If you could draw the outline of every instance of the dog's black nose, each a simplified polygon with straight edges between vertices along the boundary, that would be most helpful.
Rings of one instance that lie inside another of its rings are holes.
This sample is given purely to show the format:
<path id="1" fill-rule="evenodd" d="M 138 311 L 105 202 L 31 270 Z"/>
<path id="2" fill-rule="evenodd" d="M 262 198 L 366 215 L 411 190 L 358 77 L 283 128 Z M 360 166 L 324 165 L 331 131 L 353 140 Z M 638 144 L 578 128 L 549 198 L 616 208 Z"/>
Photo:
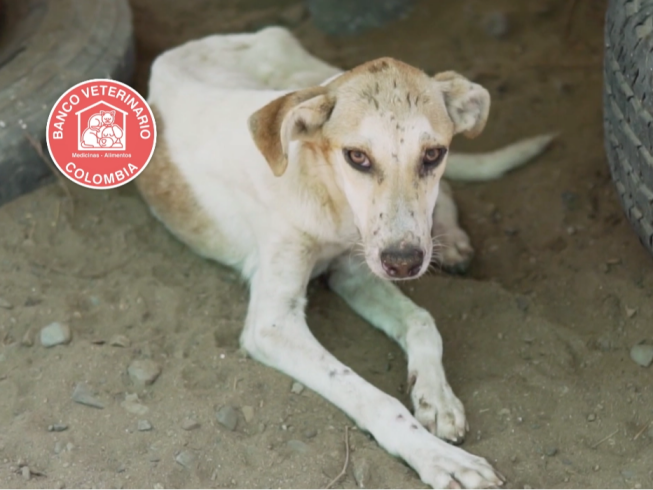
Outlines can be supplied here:
<path id="1" fill-rule="evenodd" d="M 424 251 L 419 247 L 411 245 L 401 245 L 386 248 L 380 254 L 380 258 L 383 268 L 388 275 L 394 278 L 406 278 L 414 276 L 418 274 L 423 264 L 424 258 Z"/>

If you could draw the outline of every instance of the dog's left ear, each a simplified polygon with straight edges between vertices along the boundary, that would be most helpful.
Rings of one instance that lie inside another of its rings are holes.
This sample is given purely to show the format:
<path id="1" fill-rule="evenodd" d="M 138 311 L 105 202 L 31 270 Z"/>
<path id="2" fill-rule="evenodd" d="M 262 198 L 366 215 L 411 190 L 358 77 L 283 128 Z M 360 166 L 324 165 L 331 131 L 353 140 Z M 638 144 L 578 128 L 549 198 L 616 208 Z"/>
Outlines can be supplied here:
<path id="1" fill-rule="evenodd" d="M 477 136 L 483 131 L 489 114 L 490 104 L 490 96 L 488 91 L 482 86 L 472 82 L 458 73 L 450 71 L 437 74 L 433 77 L 443 94 L 446 107 L 455 129 L 455 134 L 462 133 L 469 138 L 473 138 Z"/>
<path id="2" fill-rule="evenodd" d="M 250 116 L 248 123 L 250 131 L 256 145 L 266 159 L 276 177 L 285 173 L 288 163 L 288 148 L 291 141 L 299 139 L 308 139 L 314 136 L 317 132 L 329 119 L 335 104 L 335 98 L 327 93 L 326 87 L 319 86 L 300 90 L 285 95 L 271 102 Z"/>

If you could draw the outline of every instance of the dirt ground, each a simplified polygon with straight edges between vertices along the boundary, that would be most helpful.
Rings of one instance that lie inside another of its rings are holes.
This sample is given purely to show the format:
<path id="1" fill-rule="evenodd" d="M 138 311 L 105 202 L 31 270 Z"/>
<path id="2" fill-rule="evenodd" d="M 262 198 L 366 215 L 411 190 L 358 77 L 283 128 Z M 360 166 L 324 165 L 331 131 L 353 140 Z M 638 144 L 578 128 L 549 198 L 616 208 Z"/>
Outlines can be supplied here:
<path id="1" fill-rule="evenodd" d="M 542 132 L 561 131 L 553 148 L 532 164 L 493 183 L 455 186 L 464 221 L 478 253 L 467 277 L 432 274 L 405 287 L 406 293 L 433 312 L 445 342 L 445 363 L 452 386 L 466 406 L 471 432 L 463 448 L 490 459 L 508 478 L 508 487 L 653 487 L 653 368 L 638 367 L 629 357 L 629 347 L 644 339 L 653 340 L 653 262 L 625 220 L 609 176 L 602 142 L 602 2 L 580 0 L 568 25 L 568 1 L 420 1 L 408 19 L 356 37 L 330 38 L 316 30 L 309 17 L 295 2 L 225 1 L 133 0 L 139 61 L 136 87 L 145 94 L 149 65 L 156 54 L 183 41 L 211 33 L 251 30 L 273 23 L 288 24 L 312 52 L 344 68 L 387 54 L 434 72 L 453 68 L 488 86 L 494 103 L 486 133 L 475 142 L 458 141 L 456 148 L 484 150 Z M 245 314 L 247 291 L 231 271 L 192 255 L 151 217 L 132 185 L 106 193 L 70 186 L 75 203 L 55 184 L 0 208 L 0 374 L 0 486 L 26 488 L 121 487 L 325 487 L 343 467 L 345 427 L 351 422 L 338 410 L 309 390 L 293 394 L 290 379 L 239 354 L 238 336 Z M 405 361 L 399 348 L 356 316 L 318 281 L 311 286 L 307 320 L 318 337 L 332 352 L 375 385 L 407 402 Z M 350 430 L 351 462 L 337 487 L 423 488 L 413 471 L 384 452 L 362 432 Z M 68 322 L 74 335 L 71 344 L 45 349 L 38 340 L 39 329 L 53 321 Z M 134 359 L 151 359 L 163 369 L 158 379 L 144 389 L 133 385 L 126 369 Z M 104 406 L 103 410 L 74 403 L 70 397 L 78 383 L 84 383 Z M 501 39 L 487 33 L 487 13 L 506 13 L 509 31 Z M 229 405 L 239 417 L 234 432 L 217 423 L 216 410 Z M 48 431 L 54 423 L 68 426 L 66 431 Z M 151 430 L 139 431 L 139 420 L 149 422 Z M 120 334 L 122 347 L 110 344 Z M 200 426 L 187 431 L 191 419 Z"/>

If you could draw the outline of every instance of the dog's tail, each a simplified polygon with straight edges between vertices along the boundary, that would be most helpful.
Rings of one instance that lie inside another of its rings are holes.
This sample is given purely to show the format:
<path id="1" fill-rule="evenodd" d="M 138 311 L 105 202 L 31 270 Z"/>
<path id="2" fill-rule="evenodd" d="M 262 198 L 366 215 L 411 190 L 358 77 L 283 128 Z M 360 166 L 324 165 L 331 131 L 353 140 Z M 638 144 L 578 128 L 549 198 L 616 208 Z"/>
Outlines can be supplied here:
<path id="1" fill-rule="evenodd" d="M 509 171 L 523 165 L 543 152 L 557 135 L 552 133 L 522 140 L 491 152 L 474 154 L 451 153 L 443 176 L 451 180 L 474 182 L 488 181 L 499 178 Z"/>

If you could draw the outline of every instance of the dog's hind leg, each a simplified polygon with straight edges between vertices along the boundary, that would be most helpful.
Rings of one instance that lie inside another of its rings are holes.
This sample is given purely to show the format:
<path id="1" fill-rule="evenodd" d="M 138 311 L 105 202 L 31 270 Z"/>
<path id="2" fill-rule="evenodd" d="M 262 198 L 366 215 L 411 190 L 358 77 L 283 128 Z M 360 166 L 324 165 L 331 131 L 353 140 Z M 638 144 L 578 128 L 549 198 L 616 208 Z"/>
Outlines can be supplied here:
<path id="1" fill-rule="evenodd" d="M 254 358 L 291 376 L 341 409 L 362 429 L 371 433 L 381 447 L 404 460 L 417 471 L 422 481 L 436 488 L 483 488 L 500 485 L 502 481 L 485 459 L 473 455 L 459 448 L 450 445 L 434 436 L 418 422 L 401 402 L 376 388 L 330 354 L 313 336 L 306 323 L 304 313 L 306 287 L 312 267 L 309 252 L 292 241 L 285 242 L 277 240 L 274 249 L 261 254 L 258 269 L 251 278 L 251 293 L 246 325 L 241 338 L 242 345 Z M 417 328 L 409 334 L 409 343 L 420 342 L 420 337 L 434 338 L 433 330 Z M 420 320 L 428 323 L 426 317 Z"/>
<path id="2" fill-rule="evenodd" d="M 459 224 L 457 206 L 454 200 L 453 191 L 450 186 L 444 179 L 440 181 L 440 191 L 433 214 L 433 225 L 432 232 L 434 247 L 433 261 L 447 272 L 460 274 L 466 272 L 474 255 L 474 251 L 469 237 Z"/>

